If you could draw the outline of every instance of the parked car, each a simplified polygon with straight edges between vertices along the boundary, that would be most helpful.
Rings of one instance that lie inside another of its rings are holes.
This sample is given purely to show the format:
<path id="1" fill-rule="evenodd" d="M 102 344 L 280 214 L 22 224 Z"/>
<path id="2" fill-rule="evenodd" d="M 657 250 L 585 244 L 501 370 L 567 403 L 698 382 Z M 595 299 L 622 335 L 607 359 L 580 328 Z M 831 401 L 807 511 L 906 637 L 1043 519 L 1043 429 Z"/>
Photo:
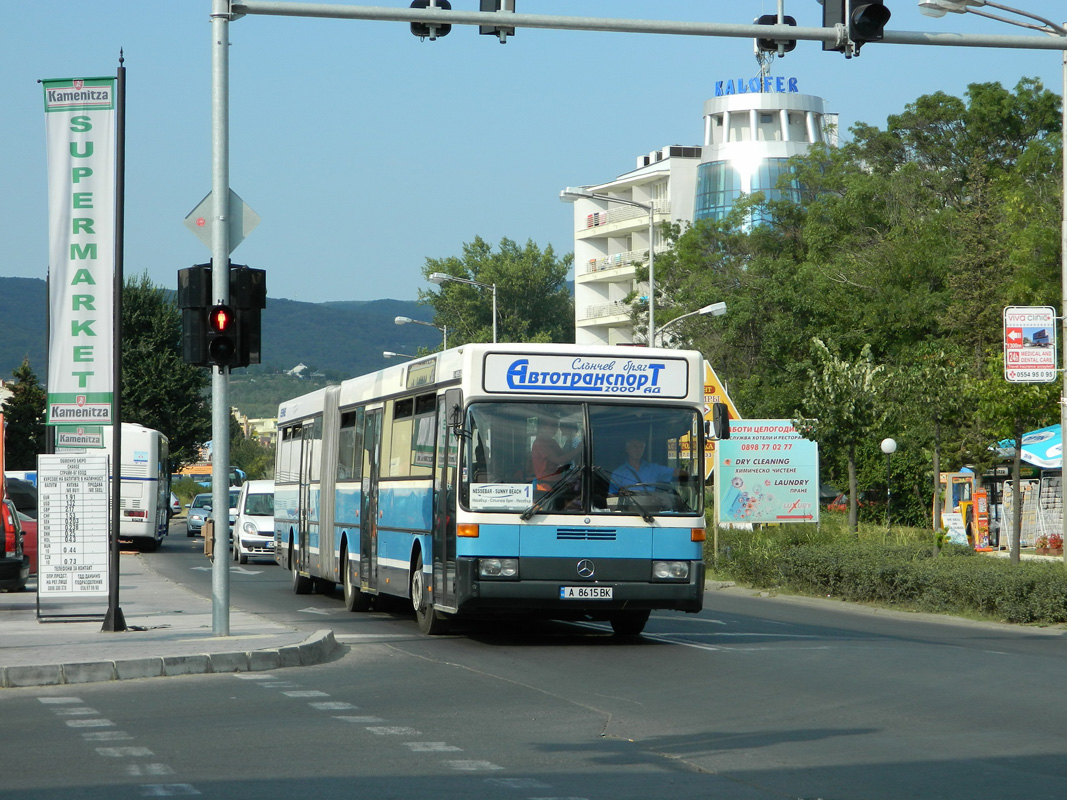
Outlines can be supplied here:
<path id="1" fill-rule="evenodd" d="M 0 591 L 20 591 L 25 589 L 29 577 L 30 560 L 23 550 L 23 534 L 19 521 L 17 510 L 13 502 L 9 500 L 2 500 L 0 504 L 0 552 Z"/>
<path id="2" fill-rule="evenodd" d="M 194 496 L 190 504 L 186 505 L 187 511 L 186 524 L 188 537 L 194 536 L 200 533 L 205 519 L 210 515 L 211 509 L 212 498 L 210 493 L 202 493 Z"/>
<path id="3" fill-rule="evenodd" d="M 37 520 L 19 511 L 17 513 L 23 533 L 23 551 L 30 561 L 30 576 L 36 576 L 38 569 L 38 525 Z"/>
<path id="4" fill-rule="evenodd" d="M 178 515 L 181 513 L 181 506 L 180 502 L 175 494 L 171 491 L 170 496 L 170 503 L 168 513 L 168 519 Z"/>
<path id="5" fill-rule="evenodd" d="M 249 557 L 262 556 L 273 560 L 274 550 L 274 482 L 270 480 L 250 480 L 242 486 L 236 507 L 236 518 L 232 532 L 232 552 L 234 560 L 242 564 L 247 564 Z"/>
<path id="6" fill-rule="evenodd" d="M 4 496 L 13 502 L 18 511 L 34 519 L 37 519 L 38 492 L 37 487 L 29 481 L 14 477 L 4 476 L 5 488 Z"/>

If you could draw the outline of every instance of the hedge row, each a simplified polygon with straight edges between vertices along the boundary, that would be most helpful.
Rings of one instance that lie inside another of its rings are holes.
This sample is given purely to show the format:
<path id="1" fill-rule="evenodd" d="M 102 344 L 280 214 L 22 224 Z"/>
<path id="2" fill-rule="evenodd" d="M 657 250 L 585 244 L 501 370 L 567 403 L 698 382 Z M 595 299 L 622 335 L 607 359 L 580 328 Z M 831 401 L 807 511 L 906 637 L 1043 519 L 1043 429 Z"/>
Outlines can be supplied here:
<path id="1" fill-rule="evenodd" d="M 970 548 L 949 545 L 938 553 L 927 543 L 828 540 L 798 541 L 776 534 L 767 535 L 755 530 L 746 537 L 735 536 L 720 552 L 716 573 L 759 588 L 781 588 L 798 592 L 945 613 L 977 612 L 1007 622 L 1053 624 L 1067 622 L 1067 572 L 1061 562 L 1045 563 L 1029 560 L 1016 565 L 1007 560 L 974 553 Z"/>

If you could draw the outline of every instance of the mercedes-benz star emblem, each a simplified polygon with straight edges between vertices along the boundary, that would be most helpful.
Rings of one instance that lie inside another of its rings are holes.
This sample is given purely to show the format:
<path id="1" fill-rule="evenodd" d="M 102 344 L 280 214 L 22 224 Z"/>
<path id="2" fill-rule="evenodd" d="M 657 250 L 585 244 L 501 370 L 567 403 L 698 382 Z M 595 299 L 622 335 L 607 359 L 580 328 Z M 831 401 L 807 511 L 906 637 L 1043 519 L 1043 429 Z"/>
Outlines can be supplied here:
<path id="1" fill-rule="evenodd" d="M 590 559 L 583 559 L 577 563 L 577 574 L 583 578 L 592 578 L 595 572 L 595 565 Z"/>

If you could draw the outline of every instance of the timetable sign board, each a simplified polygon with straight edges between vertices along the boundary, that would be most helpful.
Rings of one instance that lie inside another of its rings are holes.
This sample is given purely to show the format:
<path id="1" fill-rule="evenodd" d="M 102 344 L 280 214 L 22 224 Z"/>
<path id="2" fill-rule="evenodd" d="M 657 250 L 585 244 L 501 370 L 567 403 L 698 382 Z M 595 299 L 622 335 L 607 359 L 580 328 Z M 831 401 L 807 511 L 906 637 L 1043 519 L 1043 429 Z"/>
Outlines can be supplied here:
<path id="1" fill-rule="evenodd" d="M 56 455 L 38 455 L 38 592 L 39 596 L 98 597 L 107 598 L 109 587 L 109 502 L 108 457 L 100 455 Z"/>
<path id="2" fill-rule="evenodd" d="M 1056 317 L 1053 307 L 1006 307 L 1003 312 L 1004 328 L 1004 361 L 1005 379 L 1010 382 L 1042 383 L 1055 381 L 1057 377 Z"/>

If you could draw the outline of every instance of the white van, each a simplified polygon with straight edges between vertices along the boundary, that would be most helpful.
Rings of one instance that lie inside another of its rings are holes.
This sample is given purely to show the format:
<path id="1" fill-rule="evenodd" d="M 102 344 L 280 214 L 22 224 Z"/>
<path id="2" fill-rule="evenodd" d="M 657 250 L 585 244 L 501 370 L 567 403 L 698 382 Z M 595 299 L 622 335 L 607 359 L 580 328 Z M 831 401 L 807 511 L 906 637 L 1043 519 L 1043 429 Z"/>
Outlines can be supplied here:
<path id="1" fill-rule="evenodd" d="M 245 482 L 240 491 L 236 506 L 236 516 L 232 531 L 232 549 L 233 559 L 241 564 L 247 563 L 250 556 L 255 557 L 261 556 L 273 560 L 274 550 L 274 482 L 270 480 L 253 480 Z"/>

